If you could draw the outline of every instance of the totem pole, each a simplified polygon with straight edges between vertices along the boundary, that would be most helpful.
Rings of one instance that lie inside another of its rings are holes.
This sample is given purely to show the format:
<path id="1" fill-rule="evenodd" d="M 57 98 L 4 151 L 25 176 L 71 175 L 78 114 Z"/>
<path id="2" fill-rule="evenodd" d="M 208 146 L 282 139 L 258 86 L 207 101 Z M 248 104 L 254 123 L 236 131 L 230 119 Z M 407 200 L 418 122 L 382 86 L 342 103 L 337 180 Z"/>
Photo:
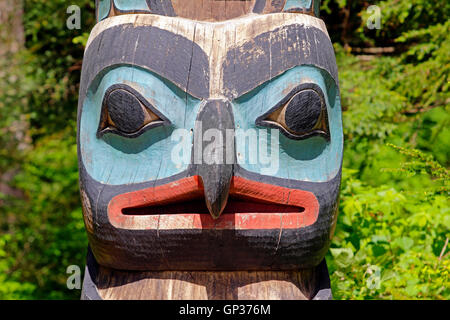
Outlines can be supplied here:
<path id="1" fill-rule="evenodd" d="M 325 258 L 336 224 L 343 149 L 343 136 L 337 68 L 333 48 L 324 23 L 319 17 L 319 0 L 96 0 L 98 24 L 92 31 L 85 50 L 78 107 L 78 149 L 81 197 L 89 246 L 82 299 L 332 299 Z"/>

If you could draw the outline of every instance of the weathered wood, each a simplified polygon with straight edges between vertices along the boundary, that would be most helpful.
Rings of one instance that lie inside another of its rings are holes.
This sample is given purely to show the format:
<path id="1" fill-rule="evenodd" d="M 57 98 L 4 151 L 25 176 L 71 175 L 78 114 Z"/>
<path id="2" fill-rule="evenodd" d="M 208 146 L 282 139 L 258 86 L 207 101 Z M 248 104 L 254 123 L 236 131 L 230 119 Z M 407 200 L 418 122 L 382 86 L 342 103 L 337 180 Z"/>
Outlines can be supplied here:
<path id="1" fill-rule="evenodd" d="M 93 257 L 100 264 L 91 283 L 86 285 L 96 289 L 100 298 L 191 299 L 312 298 L 321 286 L 314 276 L 329 247 L 336 223 L 342 159 L 343 140 L 338 78 L 334 51 L 324 23 L 318 17 L 318 1 L 279 0 L 219 1 L 138 0 L 131 2 L 110 0 L 97 2 L 99 23 L 94 27 L 87 43 L 82 72 L 78 116 L 80 184 L 86 228 Z M 183 162 L 176 159 L 182 150 Z"/>
<path id="2" fill-rule="evenodd" d="M 131 272 L 127 271 L 120 271 L 100 266 L 89 256 L 87 274 L 91 273 L 92 280 L 84 282 L 83 299 L 124 300 L 296 300 L 331 299 L 331 294 L 328 273 L 325 262 L 313 269 L 297 271 L 248 271 L 226 272 L 196 271 Z M 89 286 L 91 290 L 86 290 Z"/>
<path id="3" fill-rule="evenodd" d="M 133 273 L 117 271 L 101 267 L 98 286 L 100 295 L 103 299 L 110 299 L 119 300 L 123 299 L 150 300 L 269 300 L 308 300 L 311 288 L 305 288 L 302 279 L 311 280 L 311 272 L 268 272 L 248 271 L 226 272 L 188 272 L 176 271 L 154 272 L 137 272 Z"/>

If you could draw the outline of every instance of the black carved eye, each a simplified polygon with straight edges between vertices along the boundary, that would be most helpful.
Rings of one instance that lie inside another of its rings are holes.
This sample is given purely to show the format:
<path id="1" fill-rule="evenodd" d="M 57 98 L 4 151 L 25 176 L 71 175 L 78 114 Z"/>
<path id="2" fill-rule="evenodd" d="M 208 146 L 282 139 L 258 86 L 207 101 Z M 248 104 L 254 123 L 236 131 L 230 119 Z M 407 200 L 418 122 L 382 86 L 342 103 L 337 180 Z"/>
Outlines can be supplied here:
<path id="1" fill-rule="evenodd" d="M 144 126 L 146 116 L 144 108 L 136 97 L 126 90 L 118 89 L 111 92 L 108 96 L 106 101 L 107 111 L 110 119 L 113 125 L 122 132 L 129 133 L 135 132 Z"/>
<path id="2" fill-rule="evenodd" d="M 114 85 L 107 90 L 103 101 L 102 116 L 98 131 L 99 137 L 109 132 L 128 137 L 137 137 L 145 131 L 154 127 L 170 123 L 163 115 L 159 112 L 144 98 L 136 91 L 130 87 L 125 85 Z"/>
<path id="3" fill-rule="evenodd" d="M 256 120 L 257 125 L 279 128 L 283 134 L 292 139 L 305 139 L 314 135 L 321 135 L 328 138 L 328 123 L 326 107 L 324 97 L 320 87 L 314 84 L 303 84 L 295 89 L 285 98 L 273 108 Z"/>
<path id="4" fill-rule="evenodd" d="M 322 110 L 322 101 L 318 93 L 313 90 L 310 89 L 304 90 L 294 95 L 286 107 L 285 114 L 285 122 L 289 130 L 296 132 L 307 132 L 312 130 L 316 125 L 320 117 Z"/>

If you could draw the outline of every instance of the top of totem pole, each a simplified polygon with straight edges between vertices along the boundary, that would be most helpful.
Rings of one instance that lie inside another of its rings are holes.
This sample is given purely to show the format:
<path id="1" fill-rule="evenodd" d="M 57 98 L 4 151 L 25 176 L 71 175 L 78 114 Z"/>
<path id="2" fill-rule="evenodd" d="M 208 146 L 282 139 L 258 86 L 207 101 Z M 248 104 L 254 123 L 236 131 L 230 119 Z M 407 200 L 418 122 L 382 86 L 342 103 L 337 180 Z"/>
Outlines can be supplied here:
<path id="1" fill-rule="evenodd" d="M 97 14 L 97 21 L 101 21 L 109 17 L 126 14 L 133 14 L 144 13 L 161 15 L 166 16 L 177 16 L 193 20 L 206 21 L 222 21 L 240 17 L 249 14 L 266 14 L 284 12 L 301 13 L 319 17 L 320 0 L 96 0 Z"/>

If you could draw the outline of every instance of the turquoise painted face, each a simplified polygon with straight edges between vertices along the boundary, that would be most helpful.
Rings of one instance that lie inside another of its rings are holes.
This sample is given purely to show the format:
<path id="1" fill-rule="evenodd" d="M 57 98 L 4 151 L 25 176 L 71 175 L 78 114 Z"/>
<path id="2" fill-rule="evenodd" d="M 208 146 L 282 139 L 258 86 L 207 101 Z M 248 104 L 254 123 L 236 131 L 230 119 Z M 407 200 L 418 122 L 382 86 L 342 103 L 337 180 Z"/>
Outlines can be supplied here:
<path id="1" fill-rule="evenodd" d="M 187 170 L 190 163 L 192 149 L 185 146 L 192 146 L 195 123 L 202 101 L 186 93 L 175 85 L 148 70 L 126 66 L 121 66 L 110 70 L 91 86 L 87 94 L 84 104 L 80 127 L 81 137 L 82 155 L 89 155 L 83 162 L 87 171 L 94 179 L 103 183 L 115 185 L 139 183 L 167 178 Z M 299 66 L 285 72 L 248 93 L 231 101 L 237 131 L 236 142 L 237 163 L 245 169 L 253 173 L 271 172 L 271 176 L 286 179 L 320 182 L 327 181 L 339 172 L 342 153 L 342 126 L 340 101 L 336 84 L 327 72 L 318 68 L 309 66 Z M 270 130 L 258 124 L 256 120 L 284 99 L 288 90 L 300 84 L 315 84 L 323 93 L 328 123 L 326 129 L 330 138 L 320 135 L 314 135 L 306 139 L 298 140 L 287 137 L 276 130 Z M 170 125 L 155 127 L 133 138 L 123 136 L 116 133 L 108 133 L 98 138 L 97 133 L 101 120 L 103 103 L 107 89 L 118 84 L 130 86 L 170 121 Z M 177 147 L 186 153 L 179 156 L 186 160 L 164 161 L 174 158 L 172 154 Z M 272 134 L 276 137 L 275 144 L 271 146 Z"/>
<path id="2" fill-rule="evenodd" d="M 285 179 L 319 182 L 327 181 L 336 176 L 340 169 L 342 155 L 343 139 L 340 99 L 337 85 L 328 72 L 314 66 L 298 66 L 289 70 L 233 101 L 233 107 L 236 123 L 236 127 L 240 128 L 245 132 L 256 132 L 256 142 L 262 141 L 261 145 L 249 142 L 249 138 L 235 139 L 239 165 L 251 172 L 260 173 L 264 171 L 271 172 L 274 177 Z M 256 121 L 260 116 L 266 113 L 286 97 L 292 90 L 300 84 L 313 86 L 323 94 L 324 102 L 323 106 L 327 121 L 325 129 L 326 135 L 314 134 L 305 139 L 293 139 L 282 134 L 283 128 L 275 130 L 266 130 Z M 271 160 L 262 161 L 251 157 L 252 154 L 261 157 L 266 154 Z M 272 134 L 276 134 L 275 147 L 271 146 L 269 141 Z M 270 155 L 270 152 L 275 152 L 275 155 Z"/>
<path id="3" fill-rule="evenodd" d="M 188 133 L 194 126 L 195 119 L 200 107 L 201 101 L 184 92 L 172 83 L 147 70 L 128 66 L 119 66 L 110 70 L 91 86 L 84 102 L 80 126 L 82 155 L 89 155 L 89 158 L 83 159 L 87 172 L 96 180 L 106 184 L 117 185 L 139 183 L 166 178 L 187 170 L 189 163 L 170 161 L 172 151 L 181 142 L 172 138 L 173 132 L 177 129 L 186 129 Z M 158 111 L 170 121 L 170 125 L 159 126 L 148 130 L 132 138 L 113 133 L 107 133 L 101 137 L 97 137 L 105 96 L 109 88 L 119 84 L 129 86 L 135 90 Z M 184 138 L 192 140 L 192 133 Z"/>
<path id="4" fill-rule="evenodd" d="M 148 3 L 146 0 L 113 0 L 115 1 L 107 0 L 98 0 L 97 7 L 97 20 L 100 21 L 108 17 L 111 12 L 111 10 L 115 10 L 119 13 L 131 13 L 129 12 L 135 13 L 142 12 L 142 13 L 150 11 Z"/>
<path id="5" fill-rule="evenodd" d="M 276 267 L 286 270 L 318 266 L 327 251 L 336 220 L 343 147 L 342 120 L 336 62 L 332 45 L 322 21 L 308 15 L 288 12 L 232 19 L 232 24 L 191 21 L 184 19 L 146 14 L 116 16 L 101 22 L 94 29 L 86 47 L 80 91 L 78 122 L 80 181 L 86 227 L 93 253 L 100 264 L 114 268 L 129 270 L 179 270 L 187 267 L 191 270 L 243 270 L 255 268 L 268 269 Z"/>

